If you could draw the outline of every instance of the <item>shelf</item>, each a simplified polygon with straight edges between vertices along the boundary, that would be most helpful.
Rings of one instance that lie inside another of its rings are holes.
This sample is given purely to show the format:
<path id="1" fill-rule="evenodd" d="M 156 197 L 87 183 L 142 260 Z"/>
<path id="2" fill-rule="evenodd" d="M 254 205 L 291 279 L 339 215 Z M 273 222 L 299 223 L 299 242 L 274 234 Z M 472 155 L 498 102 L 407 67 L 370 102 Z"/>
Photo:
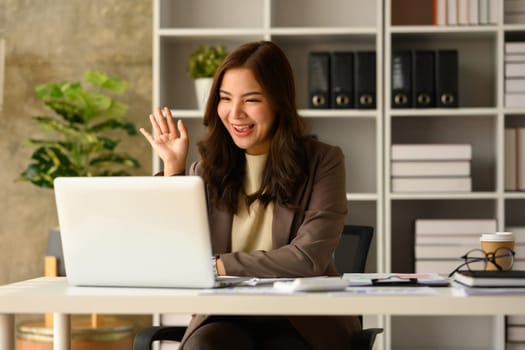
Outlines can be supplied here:
<path id="1" fill-rule="evenodd" d="M 503 196 L 506 199 L 525 199 L 525 192 L 505 192 Z"/>
<path id="2" fill-rule="evenodd" d="M 452 117 L 457 116 L 470 116 L 474 117 L 483 116 L 495 116 L 499 113 L 497 108 L 488 107 L 490 108 L 440 108 L 414 109 L 416 108 L 408 109 L 391 109 L 388 113 L 393 117 L 421 117 L 448 116 Z"/>
<path id="3" fill-rule="evenodd" d="M 218 38 L 223 37 L 243 39 L 251 37 L 261 37 L 265 35 L 265 31 L 259 28 L 244 28 L 240 29 L 234 28 L 207 28 L 203 29 L 185 28 L 173 28 L 169 29 L 159 29 L 159 37 L 171 37 L 184 39 L 190 41 L 196 38 L 200 38 L 213 37 Z"/>
<path id="4" fill-rule="evenodd" d="M 448 34 L 456 36 L 471 36 L 493 34 L 497 34 L 497 26 L 492 25 L 480 26 L 435 26 L 430 25 L 426 26 L 393 26 L 388 29 L 393 34 Z"/>
<path id="5" fill-rule="evenodd" d="M 499 197 L 497 193 L 493 192 L 472 192 L 464 193 L 450 192 L 445 193 L 390 193 L 389 195 L 390 199 L 395 200 L 468 200 L 491 199 L 496 199 Z"/>
<path id="6" fill-rule="evenodd" d="M 346 193 L 347 201 L 377 201 L 379 197 L 377 194 L 373 193 Z"/>
<path id="7" fill-rule="evenodd" d="M 324 36 L 339 36 L 346 35 L 372 37 L 376 36 L 377 29 L 373 27 L 358 27 L 354 28 L 350 27 L 319 27 L 315 28 L 311 27 L 282 27 L 280 28 L 271 28 L 269 33 L 273 36 L 302 36 L 310 39 L 313 38 L 318 38 Z"/>
<path id="8" fill-rule="evenodd" d="M 300 115 L 305 118 L 377 118 L 379 112 L 375 110 L 357 109 L 318 109 L 320 110 L 312 109 L 300 109 L 299 112 Z"/>

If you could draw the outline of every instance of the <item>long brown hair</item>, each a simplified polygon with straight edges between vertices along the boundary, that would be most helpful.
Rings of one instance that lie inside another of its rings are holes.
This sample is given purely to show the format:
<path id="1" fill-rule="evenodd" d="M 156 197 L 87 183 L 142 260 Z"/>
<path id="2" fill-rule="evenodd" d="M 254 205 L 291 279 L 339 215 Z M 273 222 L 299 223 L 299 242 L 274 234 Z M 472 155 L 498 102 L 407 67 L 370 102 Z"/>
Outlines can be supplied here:
<path id="1" fill-rule="evenodd" d="M 267 41 L 245 43 L 230 54 L 216 72 L 204 116 L 205 135 L 198 145 L 202 160 L 202 176 L 208 187 L 211 203 L 217 206 L 228 209 L 235 213 L 238 206 L 238 197 L 243 188 L 243 182 L 245 174 L 245 151 L 236 146 L 220 119 L 217 109 L 220 98 L 219 90 L 225 73 L 228 69 L 241 67 L 250 69 L 266 95 L 275 114 L 275 121 L 271 131 L 271 145 L 260 188 L 255 194 L 246 197 L 248 205 L 258 199 L 266 206 L 271 200 L 289 206 L 294 202 L 306 168 L 304 141 L 304 124 L 297 112 L 294 78 L 291 67 L 283 51 L 274 43 Z"/>

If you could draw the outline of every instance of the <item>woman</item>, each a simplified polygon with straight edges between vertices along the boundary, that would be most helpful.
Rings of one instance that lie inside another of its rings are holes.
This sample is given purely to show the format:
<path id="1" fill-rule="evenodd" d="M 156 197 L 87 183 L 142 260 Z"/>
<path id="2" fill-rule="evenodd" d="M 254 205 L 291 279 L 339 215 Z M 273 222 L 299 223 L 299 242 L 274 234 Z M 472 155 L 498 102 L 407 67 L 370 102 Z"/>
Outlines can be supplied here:
<path id="1" fill-rule="evenodd" d="M 293 73 L 287 58 L 279 47 L 272 42 L 262 41 L 242 45 L 228 56 L 216 73 L 204 116 L 205 135 L 198 145 L 202 160 L 190 166 L 189 175 L 200 175 L 205 180 L 209 206 L 211 235 L 217 274 L 265 277 L 290 277 L 328 275 L 337 275 L 333 260 L 333 253 L 339 241 L 347 211 L 344 160 L 341 150 L 314 140 L 305 135 L 303 122 L 297 113 Z M 248 317 L 195 315 L 192 319 L 182 343 L 183 349 L 349 349 L 351 336 L 362 328 L 357 317 L 299 317 Z M 169 109 L 165 108 L 164 113 L 158 108 L 150 118 L 155 137 L 144 129 L 140 130 L 164 162 L 164 176 L 184 175 L 188 150 L 188 133 L 180 119 L 176 127 Z"/>

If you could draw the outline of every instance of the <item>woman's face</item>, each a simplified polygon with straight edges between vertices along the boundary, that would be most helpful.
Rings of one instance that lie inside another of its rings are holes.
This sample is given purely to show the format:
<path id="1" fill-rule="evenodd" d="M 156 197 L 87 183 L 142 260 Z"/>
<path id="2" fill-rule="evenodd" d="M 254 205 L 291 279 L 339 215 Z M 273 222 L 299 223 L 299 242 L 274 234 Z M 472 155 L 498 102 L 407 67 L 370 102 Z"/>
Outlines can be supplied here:
<path id="1" fill-rule="evenodd" d="M 228 131 L 236 145 L 240 148 L 245 150 L 248 154 L 255 155 L 263 154 L 269 151 L 271 141 L 270 134 L 275 119 L 275 115 L 270 105 L 268 98 L 254 76 L 251 70 L 247 68 L 231 68 L 224 73 L 220 90 L 220 100 L 217 109 L 218 114 L 223 124 Z"/>

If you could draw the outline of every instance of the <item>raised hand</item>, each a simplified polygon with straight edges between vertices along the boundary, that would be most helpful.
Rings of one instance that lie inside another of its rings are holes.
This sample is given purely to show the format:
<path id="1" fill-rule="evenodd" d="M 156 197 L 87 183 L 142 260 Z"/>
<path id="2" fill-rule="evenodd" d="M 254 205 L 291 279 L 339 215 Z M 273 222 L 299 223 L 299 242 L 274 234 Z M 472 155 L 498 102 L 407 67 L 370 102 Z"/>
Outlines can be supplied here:
<path id="1" fill-rule="evenodd" d="M 159 107 L 155 109 L 154 114 L 150 114 L 149 118 L 152 126 L 154 136 L 145 129 L 140 127 L 140 131 L 148 141 L 163 161 L 164 165 L 164 175 L 168 176 L 184 172 L 188 153 L 189 140 L 186 128 L 181 120 L 179 120 L 176 128 L 170 109 L 166 107 L 163 110 Z"/>

